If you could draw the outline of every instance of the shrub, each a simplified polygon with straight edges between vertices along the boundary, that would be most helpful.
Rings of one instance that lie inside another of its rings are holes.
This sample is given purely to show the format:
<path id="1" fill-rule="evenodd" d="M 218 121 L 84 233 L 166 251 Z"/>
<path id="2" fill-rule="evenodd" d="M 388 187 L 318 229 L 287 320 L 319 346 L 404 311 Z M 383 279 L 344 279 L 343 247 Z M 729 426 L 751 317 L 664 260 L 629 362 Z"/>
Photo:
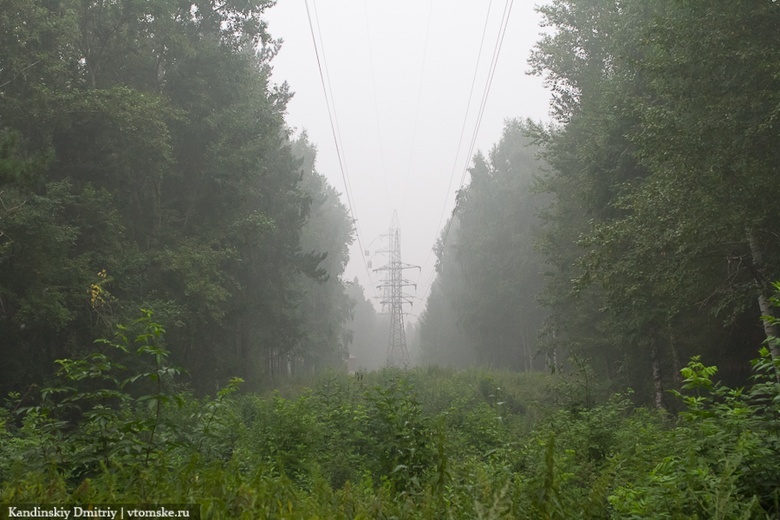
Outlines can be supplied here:
<path id="1" fill-rule="evenodd" d="M 704 365 L 697 356 L 681 372 L 684 378 L 682 392 L 673 392 L 685 404 L 685 410 L 679 414 L 679 426 L 668 431 L 667 445 L 671 449 L 644 478 L 616 489 L 609 500 L 616 511 L 628 518 L 653 517 L 662 518 L 764 518 L 765 514 L 778 515 L 780 498 L 780 424 L 777 417 L 780 400 L 780 387 L 775 379 L 780 362 L 771 358 L 768 349 L 762 348 L 758 359 L 753 363 L 755 385 L 749 390 L 727 388 L 712 380 L 718 369 Z"/>

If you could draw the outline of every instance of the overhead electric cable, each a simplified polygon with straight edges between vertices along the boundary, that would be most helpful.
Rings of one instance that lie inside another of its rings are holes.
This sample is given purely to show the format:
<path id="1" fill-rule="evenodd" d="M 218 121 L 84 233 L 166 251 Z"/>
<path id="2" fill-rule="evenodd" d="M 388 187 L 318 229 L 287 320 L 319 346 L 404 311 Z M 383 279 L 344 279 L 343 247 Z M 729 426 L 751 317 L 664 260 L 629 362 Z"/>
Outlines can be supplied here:
<path id="1" fill-rule="evenodd" d="M 411 173 L 411 169 L 415 145 L 419 115 L 423 89 L 428 47 L 433 6 L 433 0 L 430 0 L 429 6 L 428 19 L 426 26 L 426 32 L 423 50 L 423 57 L 420 75 L 417 104 L 413 126 L 412 137 L 410 146 L 409 159 L 406 175 L 403 184 L 403 189 L 401 201 L 401 207 L 404 207 L 407 193 L 409 177 Z"/>
<path id="2" fill-rule="evenodd" d="M 487 103 L 487 101 L 501 50 L 511 10 L 513 4 L 513 0 L 508 0 L 505 6 L 498 34 L 484 91 L 474 130 L 467 155 L 458 190 L 462 189 L 474 149 L 479 130 Z M 446 245 L 447 240 L 451 226 L 451 220 L 442 239 L 443 246 Z"/>
<path id="3" fill-rule="evenodd" d="M 335 103 L 331 111 L 331 102 L 329 99 L 325 76 L 312 20 L 308 0 L 304 0 L 317 63 L 322 86 L 325 97 L 329 120 L 335 146 L 341 174 L 345 187 L 345 193 L 347 200 L 348 208 L 354 222 L 357 241 L 360 248 L 360 253 L 367 276 L 373 288 L 373 281 L 365 257 L 356 211 L 352 199 L 346 169 L 339 142 L 339 136 L 334 121 Z M 332 99 L 332 88 L 330 98 Z M 323 51 L 323 61 L 324 59 L 324 49 Z M 315 6 L 315 15 L 316 13 L 316 4 Z"/>
<path id="4" fill-rule="evenodd" d="M 373 55 L 367 1 L 369 0 L 364 0 L 364 9 L 366 24 L 369 58 L 369 62 L 371 73 L 371 82 L 378 138 L 382 173 L 387 207 L 387 211 L 390 211 L 391 205 L 388 187 L 386 168 L 386 162 L 384 157 L 383 142 L 381 128 L 376 89 L 375 73 L 373 63 Z"/>
<path id="5" fill-rule="evenodd" d="M 489 71 L 478 114 L 467 156 L 467 161 L 462 173 L 460 183 L 458 190 L 462 189 L 477 137 L 487 103 L 487 101 L 505 36 L 507 27 L 513 4 L 513 0 L 507 0 L 502 17 Z M 446 247 L 447 240 L 452 226 L 452 219 L 450 219 L 446 228 L 442 242 L 442 248 Z M 422 295 L 426 295 L 432 283 L 433 277 L 430 283 L 426 287 Z M 448 186 L 447 193 L 447 197 L 449 197 L 450 186 Z M 441 225 L 441 217 L 438 225 Z M 428 261 L 426 258 L 426 265 Z"/>
<path id="6" fill-rule="evenodd" d="M 491 62 L 490 70 L 481 103 L 477 122 L 474 131 L 470 145 L 466 163 L 464 166 L 460 183 L 460 187 L 462 188 L 474 148 L 486 107 L 489 94 L 497 66 L 498 60 L 502 46 L 513 4 L 513 0 L 509 0 L 505 6 L 498 37 Z"/>
<path id="7" fill-rule="evenodd" d="M 480 62 L 489 20 L 492 6 L 492 0 L 490 0 L 483 28 L 477 59 L 474 70 L 468 99 L 460 134 L 456 150 L 455 159 L 447 188 L 445 194 L 445 198 L 439 220 L 436 227 L 436 236 L 434 240 L 438 239 L 450 194 L 451 189 L 457 167 L 460 149 L 468 120 L 469 113 Z M 427 266 L 433 252 L 433 248 L 431 248 L 422 267 Z"/>
<path id="8" fill-rule="evenodd" d="M 343 140 L 340 133 L 340 126 L 338 122 L 338 113 L 336 109 L 335 98 L 330 80 L 327 63 L 327 59 L 325 51 L 324 40 L 322 36 L 316 3 L 316 1 L 312 0 L 312 6 L 314 14 L 314 24 L 317 29 L 317 34 L 319 38 L 319 46 L 321 50 L 322 58 L 322 66 L 320 71 L 321 77 L 324 70 L 324 77 L 327 84 L 327 91 L 325 91 L 326 102 L 328 105 L 330 117 L 330 107 L 332 106 L 333 114 L 332 112 L 331 124 L 335 131 L 334 139 L 338 147 L 343 151 Z M 344 152 L 342 171 L 345 184 L 345 189 L 351 199 L 352 191 L 346 159 L 346 155 Z M 343 159 L 340 154 L 339 158 L 340 164 Z M 316 41 L 315 43 L 315 53 L 316 51 Z M 355 219 L 357 218 L 355 212 Z"/>

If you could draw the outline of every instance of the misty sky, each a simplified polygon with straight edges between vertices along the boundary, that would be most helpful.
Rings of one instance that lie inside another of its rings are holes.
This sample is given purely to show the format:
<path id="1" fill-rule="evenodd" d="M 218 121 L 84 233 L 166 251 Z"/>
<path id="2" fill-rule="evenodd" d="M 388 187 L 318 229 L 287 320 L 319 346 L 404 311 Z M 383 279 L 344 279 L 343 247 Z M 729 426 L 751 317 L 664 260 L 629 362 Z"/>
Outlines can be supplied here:
<path id="1" fill-rule="evenodd" d="M 422 266 L 422 272 L 408 271 L 405 276 L 418 285 L 413 315 L 421 314 L 434 269 L 435 256 L 430 252 L 453 207 L 455 195 L 470 160 L 469 151 L 506 2 L 483 0 L 396 0 L 390 3 L 376 0 L 308 0 L 315 31 L 321 38 L 320 57 L 329 79 L 345 170 L 362 245 L 371 252 L 365 259 L 374 268 L 384 265 L 388 257 L 378 253 L 388 243 L 381 235 L 387 232 L 394 209 L 399 213 L 403 262 Z M 288 107 L 287 123 L 299 131 L 305 129 L 318 149 L 317 168 L 341 194 L 346 193 L 319 73 L 304 0 L 282 0 L 266 13 L 272 37 L 285 41 L 274 63 L 274 82 L 287 81 L 295 95 Z M 532 2 L 520 1 L 513 4 L 491 88 L 474 149 L 487 153 L 500 137 L 504 120 L 515 117 L 548 120 L 548 96 L 540 78 L 527 75 L 529 52 L 540 35 L 539 19 Z M 347 280 L 358 276 L 369 297 L 378 296 L 381 276 L 364 263 L 357 240 L 350 252 Z M 477 65 L 483 28 L 487 26 L 478 70 Z M 474 88 L 468 114 L 467 108 L 473 80 Z"/>

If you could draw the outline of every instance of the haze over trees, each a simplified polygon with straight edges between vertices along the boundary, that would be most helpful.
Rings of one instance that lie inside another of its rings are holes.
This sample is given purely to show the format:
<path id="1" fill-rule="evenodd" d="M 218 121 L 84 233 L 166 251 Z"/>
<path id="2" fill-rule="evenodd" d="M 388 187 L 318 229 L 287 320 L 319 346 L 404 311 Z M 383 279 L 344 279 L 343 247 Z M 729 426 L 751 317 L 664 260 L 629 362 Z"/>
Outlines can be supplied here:
<path id="1" fill-rule="evenodd" d="M 780 251 L 774 226 L 780 210 L 777 163 L 778 68 L 780 57 L 777 47 L 780 12 L 775 2 L 736 2 L 718 6 L 702 2 L 554 2 L 542 11 L 558 33 L 541 41 L 532 60 L 535 69 L 546 76 L 555 96 L 554 108 L 562 127 L 547 134 L 548 160 L 556 170 L 545 182 L 560 200 L 547 237 L 577 233 L 580 249 L 573 255 L 551 241 L 549 256 L 562 264 L 555 275 L 575 282 L 585 293 L 570 307 L 559 307 L 557 341 L 575 337 L 608 374 L 632 380 L 653 380 L 655 402 L 659 404 L 675 373 L 690 355 L 705 354 L 726 368 L 743 366 L 769 330 L 762 330 L 760 316 L 773 314 L 767 303 L 772 281 L 780 277 Z M 557 301 L 569 299 L 558 290 Z"/>
<path id="2" fill-rule="evenodd" d="M 437 274 L 421 322 L 420 330 L 424 361 L 461 366 L 476 364 L 520 370 L 545 370 L 545 362 L 537 356 L 537 335 L 546 313 L 537 299 L 544 283 L 543 259 L 535 248 L 542 197 L 535 195 L 531 189 L 541 164 L 536 157 L 540 150 L 527 135 L 529 124 L 514 120 L 507 123 L 501 140 L 490 153 L 488 158 L 478 155 L 470 172 L 472 182 L 458 193 L 456 207 L 437 244 Z"/>
<path id="3" fill-rule="evenodd" d="M 424 321 L 423 333 L 433 354 L 446 336 L 456 356 L 495 366 L 522 367 L 528 337 L 541 340 L 530 357 L 547 362 L 554 370 L 566 358 L 588 363 L 600 380 L 617 389 L 631 384 L 644 397 L 662 407 L 664 391 L 677 383 L 678 371 L 690 356 L 700 354 L 720 365 L 726 378 L 744 382 L 746 364 L 762 341 L 778 332 L 770 325 L 762 326 L 761 315 L 774 315 L 768 303 L 774 281 L 780 277 L 780 248 L 775 224 L 780 216 L 780 187 L 778 180 L 778 115 L 780 111 L 778 4 L 772 1 L 713 4 L 706 2 L 625 2 L 556 0 L 540 8 L 550 32 L 538 42 L 530 61 L 534 72 L 543 76 L 553 95 L 552 112 L 556 120 L 552 126 L 520 129 L 511 121 L 488 160 L 476 157 L 469 186 L 461 192 L 447 240 L 439 248 L 439 273 Z M 508 161 L 512 131 L 536 137 L 534 147 L 518 142 L 513 149 L 542 158 L 546 165 Z M 440 308 L 450 306 L 455 314 L 444 316 Z M 502 350 L 514 357 L 495 357 Z M 546 272 L 545 281 L 533 273 Z M 532 193 L 530 177 L 537 176 Z"/>
<path id="4" fill-rule="evenodd" d="M 358 283 L 343 280 L 354 228 L 347 206 L 316 168 L 316 145 L 284 124 L 288 87 L 268 81 L 277 46 L 262 17 L 271 0 L 0 0 L 0 447 L 0 504 L 190 504 L 206 518 L 776 518 L 780 510 L 780 338 L 780 239 L 776 228 L 780 218 L 780 3 L 772 0 L 623 0 L 554 0 L 540 8 L 549 29 L 529 60 L 553 91 L 553 124 L 508 119 L 500 141 L 485 155 L 479 153 L 436 248 L 437 276 L 415 337 L 419 339 L 422 362 L 455 365 L 378 370 L 386 353 L 385 325 Z M 348 351 L 358 355 L 359 375 L 345 374 Z"/>
<path id="5" fill-rule="evenodd" d="M 76 1 L 5 1 L 1 10 L 0 115 L 0 345 L 2 390 L 19 389 L 46 376 L 55 359 L 76 355 L 118 323 L 131 322 L 140 307 L 153 309 L 157 319 L 168 327 L 168 340 L 177 362 L 187 368 L 197 388 L 208 389 L 234 375 L 257 384 L 291 372 L 338 364 L 346 353 L 345 326 L 351 307 L 341 279 L 352 237 L 352 222 L 338 195 L 314 169 L 315 149 L 303 134 L 293 141 L 283 119 L 288 87 L 269 83 L 270 61 L 277 50 L 261 14 L 272 2 Z"/>
<path id="6" fill-rule="evenodd" d="M 379 324 L 341 279 L 353 233 L 348 211 L 314 166 L 316 150 L 305 134 L 293 139 L 283 119 L 288 87 L 269 83 L 270 65 L 278 44 L 269 35 L 261 13 L 271 3 L 149 2 L 9 2 L 3 13 L 3 60 L 0 75 L 2 210 L 0 290 L 4 389 L 21 388 L 47 374 L 52 360 L 79 352 L 118 323 L 129 321 L 138 307 L 151 308 L 164 324 L 175 356 L 203 389 L 234 374 L 255 382 L 319 367 L 341 365 L 351 339 L 357 338 L 367 366 L 378 367 L 384 348 L 381 334 L 347 325 L 354 313 Z M 612 388 L 631 385 L 659 405 L 689 355 L 708 354 L 738 381 L 755 346 L 774 329 L 757 318 L 773 313 L 767 302 L 780 265 L 773 222 L 778 218 L 776 122 L 778 112 L 776 30 L 777 5 L 773 2 L 712 7 L 666 1 L 635 3 L 555 1 L 540 9 L 552 31 L 539 42 L 530 60 L 534 72 L 544 75 L 553 94 L 553 126 L 508 120 L 503 136 L 487 156 L 478 155 L 437 247 L 438 273 L 419 329 L 424 360 L 541 370 L 561 368 L 567 359 L 587 364 Z"/>

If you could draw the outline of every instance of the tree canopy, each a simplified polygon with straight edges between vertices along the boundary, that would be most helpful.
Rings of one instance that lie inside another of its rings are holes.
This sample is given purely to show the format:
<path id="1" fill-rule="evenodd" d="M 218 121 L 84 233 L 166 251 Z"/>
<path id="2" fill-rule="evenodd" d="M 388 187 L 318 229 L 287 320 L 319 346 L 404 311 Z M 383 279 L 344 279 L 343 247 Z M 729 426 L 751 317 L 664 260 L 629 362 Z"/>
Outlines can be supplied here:
<path id="1" fill-rule="evenodd" d="M 658 406 L 664 405 L 664 390 L 676 384 L 679 370 L 691 355 L 710 355 L 722 368 L 724 377 L 743 381 L 745 363 L 764 339 L 778 336 L 771 319 L 771 282 L 780 277 L 780 252 L 775 225 L 780 215 L 777 132 L 780 9 L 774 1 L 718 3 L 676 1 L 554 0 L 538 8 L 547 29 L 528 59 L 533 73 L 543 76 L 552 94 L 551 114 L 556 120 L 548 125 L 510 123 L 488 158 L 476 155 L 469 185 L 458 194 L 458 205 L 438 247 L 439 266 L 421 331 L 428 353 L 447 354 L 447 359 L 521 368 L 546 360 L 552 370 L 588 366 L 609 386 L 633 385 Z M 520 153 L 532 140 L 539 148 Z"/>
<path id="2" fill-rule="evenodd" d="M 540 203 L 530 189 L 541 165 L 534 155 L 539 151 L 527 135 L 529 124 L 514 119 L 506 124 L 501 140 L 492 150 L 488 158 L 478 155 L 470 172 L 472 181 L 458 193 L 457 204 L 437 246 L 437 275 L 421 323 L 422 347 L 426 361 L 462 365 L 474 363 L 525 370 L 545 368 L 544 360 L 537 357 L 536 339 L 545 313 L 536 299 L 543 286 L 542 256 L 534 249 Z"/>
<path id="3" fill-rule="evenodd" d="M 553 329 L 558 331 L 555 342 L 586 349 L 590 358 L 603 356 L 606 371 L 629 381 L 654 380 L 656 404 L 661 405 L 663 390 L 689 354 L 708 352 L 732 362 L 749 358 L 759 342 L 760 316 L 772 313 L 767 303 L 772 281 L 780 275 L 780 255 L 773 226 L 780 210 L 777 176 L 776 120 L 778 107 L 777 70 L 780 60 L 775 42 L 780 12 L 775 2 L 736 2 L 725 4 L 668 1 L 644 2 L 580 1 L 558 0 L 539 8 L 552 32 L 540 40 L 530 61 L 536 72 L 543 75 L 554 93 L 553 110 L 559 124 L 543 133 L 547 159 L 554 168 L 541 183 L 555 198 L 545 231 L 546 252 L 555 267 L 546 293 L 553 305 Z M 722 337 L 723 324 L 743 339 Z"/>
<path id="4" fill-rule="evenodd" d="M 188 370 L 197 389 L 212 389 L 215 381 L 238 375 L 257 385 L 296 370 L 341 362 L 349 303 L 341 279 L 352 237 L 352 223 L 336 192 L 314 168 L 314 149 L 304 135 L 293 141 L 284 119 L 288 87 L 270 83 L 270 63 L 278 48 L 262 15 L 272 1 L 3 0 L 0 9 L 0 322 L 3 389 L 19 388 L 45 375 L 54 359 L 92 348 L 91 341 L 136 314 L 139 307 L 151 308 L 167 327 L 173 356 Z"/>

